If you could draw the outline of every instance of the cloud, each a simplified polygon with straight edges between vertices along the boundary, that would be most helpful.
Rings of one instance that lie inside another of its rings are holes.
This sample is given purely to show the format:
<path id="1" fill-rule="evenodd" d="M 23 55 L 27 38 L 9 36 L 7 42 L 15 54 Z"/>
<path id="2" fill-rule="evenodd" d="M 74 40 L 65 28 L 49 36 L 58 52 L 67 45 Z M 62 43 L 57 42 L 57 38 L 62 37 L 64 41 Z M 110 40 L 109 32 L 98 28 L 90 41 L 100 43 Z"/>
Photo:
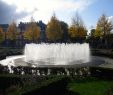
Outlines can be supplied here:
<path id="1" fill-rule="evenodd" d="M 12 4 L 16 6 L 15 11 L 13 8 L 14 15 L 16 10 L 17 13 L 16 14 L 20 12 L 24 12 L 25 13 L 21 13 L 25 15 L 24 16 L 20 13 L 17 17 L 20 16 L 18 17 L 24 18 L 20 20 L 27 21 L 31 18 L 29 17 L 32 16 L 37 20 L 40 20 L 41 19 L 46 22 L 48 22 L 48 21 L 50 18 L 53 12 L 54 12 L 59 15 L 62 15 L 59 17 L 63 18 L 63 17 L 67 19 L 69 18 L 72 13 L 73 12 L 77 11 L 81 12 L 83 11 L 96 0 L 2 0 L 8 3 L 9 4 L 8 6 L 12 9 L 11 7 L 15 7 L 13 6 L 12 5 Z M 33 14 L 29 14 L 29 16 L 25 17 L 23 17 L 26 16 L 26 12 L 29 13 L 29 12 Z M 34 12 L 34 9 L 38 9 L 36 10 Z"/>
<path id="2" fill-rule="evenodd" d="M 48 11 L 46 10 L 52 10 L 50 9 L 55 10 L 61 10 L 73 8 L 76 10 L 76 9 L 81 10 L 82 10 L 93 2 L 97 0 L 31 0 L 33 1 L 29 0 L 9 0 L 11 1 L 7 0 L 2 0 L 8 3 L 9 4 L 14 4 L 21 10 L 26 9 L 24 10 L 31 11 L 33 9 L 35 8 L 33 7 L 37 7 L 39 9 L 44 10 Z"/>
<path id="3" fill-rule="evenodd" d="M 113 24 L 113 16 L 110 16 L 108 17 L 109 21 L 111 21 Z"/>
<path id="4" fill-rule="evenodd" d="M 10 5 L 3 1 L 0 1 L 0 24 L 3 24 L 10 23 L 14 20 L 17 20 L 23 18 L 29 14 L 29 13 L 24 11 L 18 12 L 16 11 L 17 7 L 18 6 L 11 4 L 13 5 Z"/>
<path id="5" fill-rule="evenodd" d="M 113 16 L 109 16 L 108 19 L 108 20 L 112 22 L 113 25 Z M 113 29 L 112 28 L 111 33 L 113 33 Z"/>

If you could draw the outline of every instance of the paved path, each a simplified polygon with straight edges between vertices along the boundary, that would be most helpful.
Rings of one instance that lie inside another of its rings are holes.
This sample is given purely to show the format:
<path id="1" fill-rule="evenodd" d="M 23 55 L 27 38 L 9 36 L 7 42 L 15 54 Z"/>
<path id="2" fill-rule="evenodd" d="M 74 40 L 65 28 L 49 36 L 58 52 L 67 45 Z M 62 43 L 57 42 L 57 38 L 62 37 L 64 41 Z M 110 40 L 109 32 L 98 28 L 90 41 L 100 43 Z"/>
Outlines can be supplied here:
<path id="1" fill-rule="evenodd" d="M 99 67 L 109 68 L 113 68 L 113 59 L 109 58 L 102 57 L 104 58 L 102 59 L 106 62 L 103 64 L 99 65 Z"/>

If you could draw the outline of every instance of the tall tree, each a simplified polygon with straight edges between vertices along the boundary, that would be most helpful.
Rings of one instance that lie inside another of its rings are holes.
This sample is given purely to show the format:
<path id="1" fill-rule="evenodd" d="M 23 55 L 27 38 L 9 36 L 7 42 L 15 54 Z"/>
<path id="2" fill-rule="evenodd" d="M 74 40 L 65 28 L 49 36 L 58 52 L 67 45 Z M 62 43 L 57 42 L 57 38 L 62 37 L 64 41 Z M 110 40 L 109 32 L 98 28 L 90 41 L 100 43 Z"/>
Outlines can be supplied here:
<path id="1" fill-rule="evenodd" d="M 37 42 L 40 36 L 40 29 L 37 25 L 33 18 L 31 18 L 31 21 L 27 27 L 27 28 L 24 34 L 24 39 L 30 40 L 34 42 Z"/>
<path id="2" fill-rule="evenodd" d="M 16 38 L 16 33 L 17 31 L 16 24 L 17 23 L 13 22 L 9 25 L 7 33 L 7 39 L 12 40 L 14 41 Z"/>
<path id="3" fill-rule="evenodd" d="M 66 42 L 68 39 L 68 24 L 63 21 L 60 21 L 61 28 L 63 33 L 62 36 L 62 40 Z"/>
<path id="4" fill-rule="evenodd" d="M 2 27 L 0 27 L 0 43 L 4 41 L 4 33 Z"/>
<path id="5" fill-rule="evenodd" d="M 56 17 L 55 14 L 50 18 L 52 19 L 48 22 L 46 30 L 46 35 L 48 40 L 50 41 L 54 41 L 61 40 L 62 36 L 62 31 L 61 27 L 60 22 Z"/>
<path id="6" fill-rule="evenodd" d="M 99 38 L 103 36 L 101 35 L 103 35 L 101 30 L 100 30 L 98 26 L 97 25 L 95 32 L 94 31 L 94 36 L 95 38 Z"/>
<path id="7" fill-rule="evenodd" d="M 77 12 L 76 14 L 72 19 L 72 23 L 69 29 L 69 33 L 71 38 L 85 38 L 87 34 L 87 31 L 81 18 L 78 14 Z"/>
<path id="8" fill-rule="evenodd" d="M 95 37 L 94 36 L 96 29 L 92 28 L 94 29 L 91 29 L 90 34 L 91 37 Z"/>
<path id="9" fill-rule="evenodd" d="M 103 36 L 107 36 L 106 35 L 111 33 L 109 32 L 113 29 L 113 25 L 111 21 L 109 21 L 109 20 L 104 13 L 99 19 L 97 23 L 96 31 L 101 31 Z"/>

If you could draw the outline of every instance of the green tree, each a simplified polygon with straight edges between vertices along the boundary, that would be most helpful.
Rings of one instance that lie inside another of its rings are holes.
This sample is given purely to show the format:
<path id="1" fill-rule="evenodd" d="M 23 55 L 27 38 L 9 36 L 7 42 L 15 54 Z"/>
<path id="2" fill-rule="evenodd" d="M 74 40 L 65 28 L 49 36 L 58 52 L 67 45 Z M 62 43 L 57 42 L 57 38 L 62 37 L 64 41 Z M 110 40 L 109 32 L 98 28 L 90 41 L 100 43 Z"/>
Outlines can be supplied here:
<path id="1" fill-rule="evenodd" d="M 50 41 L 54 41 L 61 40 L 62 36 L 62 31 L 61 27 L 60 22 L 56 17 L 55 14 L 50 18 L 52 19 L 48 22 L 46 30 L 46 35 L 48 40 Z"/>

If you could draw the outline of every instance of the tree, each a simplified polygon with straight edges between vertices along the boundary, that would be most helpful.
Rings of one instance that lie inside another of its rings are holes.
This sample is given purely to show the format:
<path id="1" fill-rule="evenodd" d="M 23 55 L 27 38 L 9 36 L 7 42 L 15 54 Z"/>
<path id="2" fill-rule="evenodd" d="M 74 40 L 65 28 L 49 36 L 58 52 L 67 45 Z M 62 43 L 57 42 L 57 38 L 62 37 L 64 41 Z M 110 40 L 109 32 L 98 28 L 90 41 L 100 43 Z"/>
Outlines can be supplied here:
<path id="1" fill-rule="evenodd" d="M 109 32 L 113 29 L 113 25 L 111 21 L 109 21 L 109 20 L 104 13 L 99 19 L 97 23 L 97 26 L 96 31 L 101 31 L 103 36 L 107 36 L 106 35 L 111 33 Z"/>
<path id="2" fill-rule="evenodd" d="M 62 36 L 62 31 L 60 23 L 60 21 L 56 18 L 55 13 L 51 18 L 50 22 L 48 22 L 46 30 L 46 35 L 48 40 L 51 41 L 56 41 L 61 40 Z"/>
<path id="3" fill-rule="evenodd" d="M 32 40 L 31 33 L 32 32 L 29 32 L 28 28 L 24 33 L 24 39 L 28 40 Z"/>
<path id="4" fill-rule="evenodd" d="M 94 36 L 96 29 L 92 28 L 94 29 L 91 29 L 91 33 L 90 36 L 94 38 Z"/>
<path id="5" fill-rule="evenodd" d="M 17 31 L 16 24 L 17 23 L 13 22 L 9 25 L 7 33 L 7 39 L 12 40 L 14 41 L 16 38 L 16 33 Z"/>
<path id="6" fill-rule="evenodd" d="M 69 29 L 69 34 L 71 38 L 76 39 L 85 39 L 86 35 L 87 35 L 87 31 L 80 16 L 76 13 L 75 17 L 72 18 L 72 24 Z"/>
<path id="7" fill-rule="evenodd" d="M 4 41 L 4 33 L 2 28 L 0 26 L 0 43 Z"/>
<path id="8" fill-rule="evenodd" d="M 94 36 L 95 38 L 99 38 L 102 37 L 102 32 L 97 25 L 95 32 L 94 31 Z"/>
<path id="9" fill-rule="evenodd" d="M 61 29 L 63 33 L 62 35 L 62 39 L 63 41 L 67 41 L 68 39 L 68 24 L 63 21 L 60 21 Z"/>
<path id="10" fill-rule="evenodd" d="M 34 42 L 37 42 L 38 38 L 39 40 L 40 34 L 40 29 L 37 25 L 33 19 L 32 17 L 31 20 L 31 21 L 28 26 L 24 34 L 24 39 L 30 40 Z"/>
<path id="11" fill-rule="evenodd" d="M 109 18 L 105 16 L 107 15 L 103 14 L 99 19 L 97 23 L 96 30 L 96 34 L 98 34 L 99 37 L 101 37 L 102 43 L 104 47 L 108 48 L 109 46 L 109 35 L 112 33 L 110 33 L 113 28 L 113 26 L 112 22 L 108 19 Z M 96 35 L 96 36 L 97 36 L 98 35 Z"/>

